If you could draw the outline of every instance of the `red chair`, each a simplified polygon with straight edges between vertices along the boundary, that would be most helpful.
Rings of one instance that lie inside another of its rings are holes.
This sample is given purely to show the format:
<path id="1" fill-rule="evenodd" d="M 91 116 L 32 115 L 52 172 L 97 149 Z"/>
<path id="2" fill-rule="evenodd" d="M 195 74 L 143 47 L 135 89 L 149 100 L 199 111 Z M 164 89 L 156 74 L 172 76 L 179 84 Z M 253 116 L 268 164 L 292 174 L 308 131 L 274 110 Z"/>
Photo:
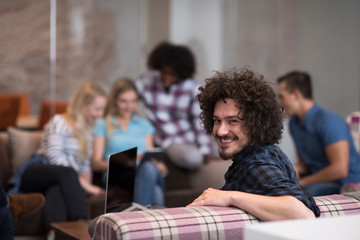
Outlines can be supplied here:
<path id="1" fill-rule="evenodd" d="M 0 95 L 0 130 L 5 130 L 10 126 L 16 126 L 17 119 L 19 114 L 20 104 L 20 99 L 18 96 L 9 94 L 3 94 L 5 95 Z"/>
<path id="2" fill-rule="evenodd" d="M 61 114 L 65 112 L 66 112 L 67 106 L 68 106 L 68 102 L 64 102 L 58 101 L 54 102 L 48 101 L 44 101 L 43 103 L 42 101 L 41 109 L 39 114 L 38 129 L 41 130 L 42 130 L 44 126 L 50 119 L 53 115 L 57 114 Z"/>

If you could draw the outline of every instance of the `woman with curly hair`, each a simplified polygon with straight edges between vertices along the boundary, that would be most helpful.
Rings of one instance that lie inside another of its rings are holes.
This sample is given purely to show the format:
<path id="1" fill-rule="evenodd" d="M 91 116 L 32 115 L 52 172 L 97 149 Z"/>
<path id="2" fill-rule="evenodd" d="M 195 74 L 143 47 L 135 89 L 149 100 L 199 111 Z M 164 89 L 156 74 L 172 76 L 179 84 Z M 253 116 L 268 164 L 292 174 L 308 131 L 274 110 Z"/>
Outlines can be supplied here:
<path id="1" fill-rule="evenodd" d="M 156 146 L 165 149 L 170 161 L 179 167 L 191 170 L 199 169 L 203 163 L 214 159 L 211 155 L 211 138 L 201 129 L 199 116 L 200 112 L 199 103 L 196 98 L 200 84 L 194 79 L 194 75 L 196 66 L 194 56 L 188 47 L 164 42 L 156 46 L 150 54 L 148 60 L 148 65 L 151 71 L 141 75 L 136 81 L 136 86 L 138 90 L 140 99 L 144 102 L 146 115 L 156 129 L 154 133 L 154 142 Z"/>
<path id="2" fill-rule="evenodd" d="M 244 210 L 264 221 L 301 218 L 313 218 L 321 213 L 313 198 L 305 193 L 299 185 L 293 167 L 285 154 L 275 144 L 281 139 L 283 112 L 277 101 L 275 92 L 269 84 L 263 80 L 263 76 L 257 74 L 246 68 L 239 72 L 235 70 L 226 72 L 217 72 L 213 78 L 207 79 L 204 87 L 200 87 L 200 93 L 198 97 L 202 111 L 200 116 L 205 128 L 208 133 L 212 133 L 218 144 L 219 155 L 225 160 L 230 159 L 234 161 L 225 175 L 225 184 L 220 190 L 210 189 L 206 190 L 188 206 L 212 205 L 223 206 L 235 206 Z"/>

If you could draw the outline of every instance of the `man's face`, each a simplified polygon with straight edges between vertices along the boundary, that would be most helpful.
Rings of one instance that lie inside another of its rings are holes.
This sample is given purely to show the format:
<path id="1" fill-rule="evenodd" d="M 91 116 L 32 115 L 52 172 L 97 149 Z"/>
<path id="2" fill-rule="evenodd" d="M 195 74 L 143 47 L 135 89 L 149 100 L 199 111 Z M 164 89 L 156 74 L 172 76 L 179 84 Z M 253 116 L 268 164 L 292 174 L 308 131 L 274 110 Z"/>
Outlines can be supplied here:
<path id="1" fill-rule="evenodd" d="M 296 111 L 298 107 L 298 102 L 295 93 L 290 93 L 286 88 L 286 82 L 280 82 L 278 86 L 278 99 L 279 103 L 285 110 L 288 115 L 292 115 L 296 114 Z"/>
<path id="2" fill-rule="evenodd" d="M 248 138 L 243 129 L 243 120 L 240 119 L 239 114 L 239 109 L 237 108 L 233 99 L 225 99 L 225 102 L 221 100 L 216 103 L 214 110 L 213 118 L 214 122 L 213 130 L 213 134 L 218 144 L 218 149 L 220 157 L 225 160 L 232 159 L 246 146 L 248 142 Z"/>

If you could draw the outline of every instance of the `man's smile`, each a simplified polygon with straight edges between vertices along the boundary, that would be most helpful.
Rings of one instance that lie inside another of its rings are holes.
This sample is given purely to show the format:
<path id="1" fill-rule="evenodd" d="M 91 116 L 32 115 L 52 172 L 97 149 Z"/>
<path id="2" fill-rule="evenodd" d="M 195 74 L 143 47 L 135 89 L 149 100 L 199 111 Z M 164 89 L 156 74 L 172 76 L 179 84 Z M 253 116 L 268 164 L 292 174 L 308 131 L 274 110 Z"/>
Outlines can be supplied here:
<path id="1" fill-rule="evenodd" d="M 216 136 L 216 138 L 221 146 L 227 146 L 231 144 L 232 143 L 237 140 L 237 137 L 235 136 L 223 136 L 225 137 Z"/>

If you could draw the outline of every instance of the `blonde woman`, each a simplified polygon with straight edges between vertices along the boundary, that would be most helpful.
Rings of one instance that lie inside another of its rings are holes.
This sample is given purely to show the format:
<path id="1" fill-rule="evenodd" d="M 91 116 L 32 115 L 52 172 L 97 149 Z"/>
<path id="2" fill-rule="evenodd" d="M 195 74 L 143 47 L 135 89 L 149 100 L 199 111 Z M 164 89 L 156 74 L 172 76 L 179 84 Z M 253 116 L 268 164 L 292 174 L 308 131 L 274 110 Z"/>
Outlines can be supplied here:
<path id="1" fill-rule="evenodd" d="M 107 157 L 111 154 L 133 147 L 137 147 L 138 159 L 141 159 L 142 154 L 147 150 L 151 150 L 154 146 L 153 139 L 154 128 L 148 120 L 141 118 L 135 114 L 138 100 L 138 94 L 133 81 L 129 79 L 121 78 L 114 83 L 105 114 L 105 119 L 98 120 L 94 129 L 94 147 L 93 170 L 105 172 L 107 168 Z M 134 201 L 143 205 L 154 204 L 164 205 L 163 194 L 165 187 L 163 176 L 166 175 L 167 169 L 163 163 L 153 159 L 153 161 L 147 161 L 140 165 L 137 171 L 135 185 Z M 124 167 L 121 175 L 120 173 L 117 181 L 126 189 L 132 193 L 134 186 L 130 186 L 128 179 L 135 174 L 135 169 L 131 167 Z"/>
<path id="2" fill-rule="evenodd" d="M 100 187 L 93 185 L 91 172 L 92 142 L 93 144 L 92 132 L 93 126 L 97 118 L 101 117 L 104 112 L 107 100 L 104 92 L 97 84 L 90 82 L 85 82 L 75 93 L 71 99 L 66 113 L 59 115 L 55 115 L 46 125 L 44 129 L 44 136 L 40 148 L 37 152 L 28 162 L 22 176 L 20 188 L 21 192 L 40 192 L 44 194 L 46 198 L 46 203 L 44 209 L 45 231 L 49 232 L 51 223 L 58 221 L 67 221 L 87 218 L 87 212 L 85 198 L 85 193 L 91 195 L 104 195 L 104 190 Z M 51 230 L 48 239 L 53 237 Z"/>

